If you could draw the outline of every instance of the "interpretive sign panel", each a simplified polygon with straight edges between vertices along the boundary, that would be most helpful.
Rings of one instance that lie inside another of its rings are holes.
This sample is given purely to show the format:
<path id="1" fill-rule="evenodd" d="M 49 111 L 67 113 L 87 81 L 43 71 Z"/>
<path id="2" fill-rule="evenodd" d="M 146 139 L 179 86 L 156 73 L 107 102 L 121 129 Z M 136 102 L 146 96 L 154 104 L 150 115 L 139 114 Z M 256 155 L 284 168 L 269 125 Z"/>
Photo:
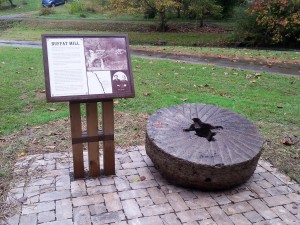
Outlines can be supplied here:
<path id="1" fill-rule="evenodd" d="M 128 39 L 127 35 L 42 35 L 42 41 L 44 61 L 45 79 L 47 102 L 68 101 L 80 101 L 101 100 L 117 98 L 125 98 L 134 97 L 134 89 L 129 49 Z"/>

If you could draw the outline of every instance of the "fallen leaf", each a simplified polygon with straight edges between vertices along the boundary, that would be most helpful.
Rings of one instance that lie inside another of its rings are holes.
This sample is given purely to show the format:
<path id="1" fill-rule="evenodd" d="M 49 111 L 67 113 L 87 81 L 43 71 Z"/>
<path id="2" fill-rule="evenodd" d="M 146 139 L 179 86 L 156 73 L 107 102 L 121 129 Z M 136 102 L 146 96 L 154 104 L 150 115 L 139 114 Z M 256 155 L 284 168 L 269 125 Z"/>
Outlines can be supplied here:
<path id="1" fill-rule="evenodd" d="M 45 90 L 36 90 L 33 92 L 40 93 L 45 93 Z"/>
<path id="2" fill-rule="evenodd" d="M 21 157 L 25 156 L 25 152 L 23 152 L 16 154 L 19 156 L 17 157 Z"/>
<path id="3" fill-rule="evenodd" d="M 117 98 L 115 101 L 114 99 L 114 104 L 119 104 L 119 100 Z"/>
<path id="4" fill-rule="evenodd" d="M 36 126 L 32 128 L 36 129 L 41 129 L 43 127 L 39 126 Z"/>
<path id="5" fill-rule="evenodd" d="M 247 80 L 248 79 L 249 79 L 253 77 L 253 75 L 252 74 L 248 74 L 245 76 Z"/>
<path id="6" fill-rule="evenodd" d="M 231 98 L 231 96 L 224 93 L 221 93 L 220 96 L 227 98 Z"/>
<path id="7" fill-rule="evenodd" d="M 33 70 L 35 68 L 33 67 L 29 67 L 29 70 Z"/>
<path id="8" fill-rule="evenodd" d="M 250 83 L 256 83 L 256 80 L 251 80 Z"/>
<path id="9" fill-rule="evenodd" d="M 57 109 L 55 108 L 48 108 L 49 111 L 57 111 Z"/>
<path id="10" fill-rule="evenodd" d="M 188 98 L 180 98 L 180 100 L 184 102 L 188 100 Z"/>
<path id="11" fill-rule="evenodd" d="M 133 178 L 133 182 L 138 182 L 139 180 L 139 178 Z"/>
<path id="12" fill-rule="evenodd" d="M 148 92 L 144 92 L 143 95 L 146 96 L 150 96 L 152 94 Z"/>
<path id="13" fill-rule="evenodd" d="M 52 150 L 56 148 L 56 146 L 45 146 L 45 148 L 49 149 L 53 149 Z"/>
<path id="14" fill-rule="evenodd" d="M 238 72 L 235 72 L 232 74 L 237 75 L 238 75 Z"/>
<path id="15" fill-rule="evenodd" d="M 142 181 L 146 180 L 146 177 L 145 176 L 141 176 L 140 179 L 140 181 Z"/>
<path id="16" fill-rule="evenodd" d="M 228 75 L 228 72 L 224 72 L 224 75 Z"/>
<path id="17" fill-rule="evenodd" d="M 287 136 L 285 137 L 281 140 L 282 145 L 283 144 L 289 146 L 294 145 L 300 141 L 294 140 L 296 139 L 289 136 Z"/>

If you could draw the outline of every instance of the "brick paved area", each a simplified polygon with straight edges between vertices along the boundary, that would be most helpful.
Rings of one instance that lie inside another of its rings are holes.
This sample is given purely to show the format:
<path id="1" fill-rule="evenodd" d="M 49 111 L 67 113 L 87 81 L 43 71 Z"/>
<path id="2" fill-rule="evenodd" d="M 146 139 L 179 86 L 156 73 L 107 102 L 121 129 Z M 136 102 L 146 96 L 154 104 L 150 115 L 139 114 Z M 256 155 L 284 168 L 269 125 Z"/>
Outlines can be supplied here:
<path id="1" fill-rule="evenodd" d="M 34 155 L 23 158 L 17 163 L 15 172 L 21 174 L 25 172 L 27 176 L 21 177 L 11 190 L 8 201 L 19 202 L 19 212 L 0 224 L 21 225 L 33 225 L 37 224 L 48 225 L 98 225 L 102 224 L 119 225 L 211 225 L 215 224 L 224 225 L 242 225 L 252 224 L 261 225 L 284 224 L 300 225 L 300 185 L 292 181 L 287 177 L 281 174 L 267 162 L 260 161 L 255 173 L 247 183 L 232 190 L 221 192 L 204 192 L 173 186 L 161 177 L 146 154 L 143 146 L 127 149 L 116 149 L 116 163 L 117 175 L 92 179 L 72 180 L 72 159 L 70 153 L 52 153 L 41 155 Z M 88 156 L 85 152 L 85 164 Z"/>

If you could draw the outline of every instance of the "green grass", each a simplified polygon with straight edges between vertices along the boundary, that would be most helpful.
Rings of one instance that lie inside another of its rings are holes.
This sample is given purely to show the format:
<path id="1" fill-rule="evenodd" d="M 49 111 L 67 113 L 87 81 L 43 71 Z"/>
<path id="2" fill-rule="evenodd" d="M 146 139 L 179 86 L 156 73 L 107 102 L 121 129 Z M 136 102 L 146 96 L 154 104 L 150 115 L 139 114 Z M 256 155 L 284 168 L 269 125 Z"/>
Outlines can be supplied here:
<path id="1" fill-rule="evenodd" d="M 17 5 L 17 7 L 10 7 L 9 1 L 7 0 L 2 3 L 0 7 L 0 16 L 3 15 L 13 14 L 22 13 L 26 12 L 33 11 L 40 9 L 41 5 L 41 0 L 12 0 L 15 5 Z"/>
<path id="2" fill-rule="evenodd" d="M 145 59 L 133 58 L 133 71 L 136 90 L 136 99 L 121 99 L 115 108 L 120 111 L 136 113 L 152 113 L 159 108 L 188 102 L 212 104 L 227 108 L 239 113 L 254 121 L 261 121 L 275 123 L 279 121 L 283 124 L 300 124 L 300 81 L 298 77 L 275 76 L 264 72 L 260 78 L 245 79 L 245 75 L 252 72 L 235 70 L 204 65 L 194 65 L 157 60 L 150 61 Z M 45 96 L 38 91 L 44 89 L 44 79 L 42 61 L 42 54 L 40 49 L 33 49 L 5 47 L 0 47 L 0 69 L 1 73 L 0 82 L 0 91 L 2 95 L 0 101 L 0 112 L 2 116 L 0 120 L 0 135 L 4 135 L 19 129 L 27 124 L 32 125 L 42 124 L 60 118 L 68 116 L 67 104 L 63 103 L 56 104 L 52 103 L 46 103 Z M 56 108 L 58 111 L 50 111 L 49 108 Z M 146 97 L 144 93 L 151 93 Z M 255 83 L 250 82 L 255 79 Z"/>
<path id="3" fill-rule="evenodd" d="M 300 183 L 300 173 L 298 144 L 291 146 L 286 146 L 281 143 L 282 138 L 287 135 L 299 138 L 300 110 L 300 77 L 281 76 L 263 73 L 257 78 L 246 79 L 246 75 L 253 72 L 216 67 L 207 65 L 190 64 L 159 60 L 150 60 L 138 58 L 133 58 L 132 60 L 136 97 L 128 99 L 120 99 L 115 106 L 116 113 L 125 113 L 133 118 L 152 113 L 160 108 L 185 103 L 202 103 L 215 105 L 229 109 L 244 116 L 257 124 L 268 144 L 264 146 L 263 157 L 272 162 L 274 166 L 287 174 Z M 26 140 L 32 142 L 32 137 L 22 136 L 13 132 L 23 130 L 30 134 L 31 128 L 69 116 L 67 103 L 46 103 L 44 88 L 44 76 L 41 49 L 37 49 L 6 47 L 0 47 L 0 90 L 1 94 L 0 103 L 0 136 L 4 141 L 8 133 L 13 135 L 9 140 L 16 140 L 9 144 L 0 145 L 0 180 L 9 180 L 12 174 L 11 169 L 17 154 L 21 152 L 27 152 Z M 136 128 L 132 127 L 128 128 L 139 136 L 144 128 L 144 119 L 142 123 Z M 123 138 L 134 138 L 125 134 Z M 42 145 L 43 151 L 46 145 Z M 119 134 L 117 127 L 115 131 Z M 44 133 L 50 132 L 46 129 Z"/>
<path id="4" fill-rule="evenodd" d="M 300 60 L 300 51 L 268 50 L 255 49 L 237 48 L 229 48 L 207 47 L 201 47 L 195 48 L 195 47 L 173 46 L 147 46 L 147 48 L 155 50 L 169 51 L 173 51 L 183 53 L 207 53 L 212 54 L 218 56 L 223 56 L 227 57 L 230 56 L 239 57 L 258 58 L 274 60 L 274 59 L 278 60 L 299 62 Z M 136 47 L 144 47 L 142 46 L 133 46 Z"/>
<path id="5" fill-rule="evenodd" d="M 48 108 L 53 107 L 59 109 L 63 108 L 66 104 L 47 104 L 44 98 L 41 98 L 39 93 L 35 91 L 44 90 L 42 59 L 41 50 L 9 48 L 1 47 L 0 64 L 1 83 L 0 90 L 1 94 L 0 107 L 1 116 L 0 121 L 1 126 L 0 131 L 0 135 L 6 134 L 15 130 L 19 129 L 27 124 L 39 124 L 48 122 L 67 115 L 65 110 L 60 110 L 56 113 L 51 113 Z"/>
<path id="6" fill-rule="evenodd" d="M 170 32 L 166 33 L 155 32 L 151 33 L 147 32 L 136 32 L 130 31 L 127 24 L 105 23 L 107 24 L 100 23 L 98 24 L 94 22 L 81 22 L 71 21 L 62 23 L 57 21 L 48 22 L 46 25 L 44 21 L 37 21 L 27 22 L 25 21 L 8 29 L 0 33 L 0 39 L 9 40 L 40 40 L 40 35 L 44 33 L 45 34 L 53 33 L 54 34 L 60 33 L 67 34 L 95 34 L 116 33 L 114 34 L 123 33 L 127 33 L 129 36 L 130 44 L 148 44 L 152 45 L 161 40 L 167 41 L 168 45 L 184 45 L 188 46 L 197 45 L 204 46 L 213 45 L 218 46 L 230 41 L 230 34 L 202 33 L 174 33 Z M 139 27 L 139 24 L 134 25 Z"/>

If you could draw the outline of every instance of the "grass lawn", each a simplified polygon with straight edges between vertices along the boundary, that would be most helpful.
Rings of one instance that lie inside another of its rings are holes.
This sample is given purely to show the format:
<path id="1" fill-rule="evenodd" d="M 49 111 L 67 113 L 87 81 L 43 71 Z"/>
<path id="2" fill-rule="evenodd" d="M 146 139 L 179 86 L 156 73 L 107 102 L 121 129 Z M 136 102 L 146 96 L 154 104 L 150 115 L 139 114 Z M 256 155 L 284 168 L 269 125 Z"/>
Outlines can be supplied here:
<path id="1" fill-rule="evenodd" d="M 196 47 L 178 46 L 131 46 L 139 49 L 145 49 L 155 51 L 172 52 L 182 54 L 186 53 L 197 54 L 197 53 L 204 54 L 208 54 L 212 56 L 233 57 L 242 57 L 251 59 L 256 58 L 258 59 L 273 60 L 291 62 L 299 64 L 300 59 L 300 51 L 275 50 L 256 49 L 238 48 L 206 47 L 202 47 L 194 48 Z"/>
<path id="2" fill-rule="evenodd" d="M 168 45 L 202 46 L 212 46 L 210 45 L 219 46 L 231 41 L 231 34 L 227 33 L 199 33 L 195 32 L 189 33 L 179 33 L 169 32 L 165 33 L 157 32 L 152 32 L 148 30 L 149 25 L 146 24 L 141 27 L 141 23 L 117 22 L 82 21 L 66 21 L 62 22 L 58 21 L 48 21 L 46 24 L 45 21 L 22 21 L 24 22 L 7 25 L 7 27 L 4 31 L 0 33 L 0 39 L 9 40 L 40 40 L 40 35 L 43 33 L 50 33 L 57 34 L 55 33 L 74 34 L 92 34 L 115 33 L 115 34 L 122 33 L 127 33 L 129 36 L 130 44 L 140 45 L 142 44 L 153 45 L 157 43 L 161 40 L 167 41 Z"/>
<path id="3" fill-rule="evenodd" d="M 37 10 L 41 8 L 41 0 L 12 0 L 16 7 L 10 7 L 10 4 L 8 0 L 7 1 L 3 1 L 3 2 L 0 7 L 0 16 L 3 15 L 13 14 L 22 13 L 26 12 L 33 11 Z"/>
<path id="4" fill-rule="evenodd" d="M 212 104 L 229 109 L 243 115 L 256 123 L 265 137 L 266 143 L 264 157 L 274 163 L 283 171 L 300 182 L 300 153 L 297 149 L 299 144 L 288 146 L 282 144 L 281 140 L 287 136 L 300 138 L 300 118 L 299 114 L 300 108 L 300 78 L 274 75 L 265 73 L 257 74 L 245 71 L 215 67 L 207 65 L 196 65 L 158 60 L 149 60 L 138 58 L 132 58 L 133 70 L 136 92 L 136 97 L 132 99 L 120 99 L 115 102 L 116 113 L 118 113 L 116 130 L 117 134 L 123 130 L 125 125 L 128 131 L 125 135 L 127 140 L 133 131 L 137 136 L 131 139 L 139 139 L 142 145 L 145 118 L 159 108 L 184 103 L 201 103 Z M 0 102 L 0 112 L 2 116 L 0 120 L 1 138 L 4 142 L 0 146 L 0 173 L 5 178 L 9 172 L 9 168 L 18 153 L 25 151 L 31 152 L 35 145 L 29 143 L 17 142 L 17 148 L 12 148 L 9 141 L 5 141 L 8 136 L 17 131 L 37 127 L 41 130 L 41 125 L 49 122 L 68 117 L 68 110 L 67 103 L 45 103 L 44 82 L 41 50 L 24 48 L 0 47 L 1 54 L 0 59 L 0 91 L 2 95 Z M 124 118 L 127 122 L 140 121 L 136 118 L 142 118 L 141 123 L 133 125 L 126 125 Z M 11 140 L 16 140 L 15 134 Z M 17 141 L 23 140 L 20 136 Z M 30 136 L 24 136 L 27 140 Z M 285 158 L 287 162 L 282 163 Z M 43 140 L 48 138 L 43 136 Z"/>

